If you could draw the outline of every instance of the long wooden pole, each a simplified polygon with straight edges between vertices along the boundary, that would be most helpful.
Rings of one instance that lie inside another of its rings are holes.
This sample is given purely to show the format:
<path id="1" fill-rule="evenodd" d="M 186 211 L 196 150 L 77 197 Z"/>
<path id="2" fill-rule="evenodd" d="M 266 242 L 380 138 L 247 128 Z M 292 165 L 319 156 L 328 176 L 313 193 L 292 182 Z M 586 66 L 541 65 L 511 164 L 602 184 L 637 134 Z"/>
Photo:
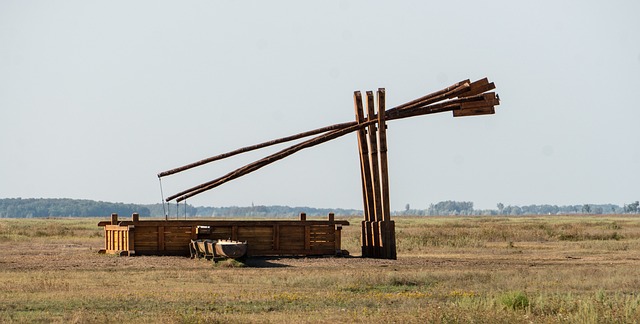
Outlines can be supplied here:
<path id="1" fill-rule="evenodd" d="M 370 171 L 369 154 L 366 131 L 363 127 L 357 131 L 359 153 L 361 168 L 361 176 L 363 188 L 363 197 L 365 216 L 365 220 L 370 221 L 373 219 L 372 214 L 375 208 L 368 198 L 373 195 L 373 187 L 371 182 Z M 354 94 L 356 121 L 360 124 L 365 122 L 365 117 L 361 93 L 359 91 Z"/>
<path id="2" fill-rule="evenodd" d="M 373 124 L 378 121 L 376 116 L 375 120 L 370 120 L 362 123 L 354 122 L 332 125 L 333 126 L 341 125 L 337 129 L 321 135 L 283 150 L 237 169 L 224 176 L 191 188 L 166 198 L 166 202 L 177 198 L 178 202 L 218 186 L 239 177 L 252 172 L 278 160 L 295 153 L 303 149 L 323 143 L 345 135 Z M 485 95 L 481 94 L 470 97 L 465 97 L 448 101 L 441 103 L 424 106 L 403 106 L 403 110 L 395 108 L 388 110 L 385 116 L 385 120 L 391 120 L 461 109 L 463 103 L 468 102 L 476 102 L 485 101 L 487 105 L 496 105 L 500 102 L 493 93 L 494 100 L 488 102 Z M 465 84 L 459 87 L 470 89 L 469 84 Z"/>
<path id="3" fill-rule="evenodd" d="M 377 223 L 380 231 L 380 239 L 382 247 L 380 257 L 387 259 L 397 259 L 396 253 L 395 230 L 394 222 L 390 219 L 390 197 L 388 169 L 387 150 L 386 124 L 385 111 L 385 89 L 381 88 L 377 90 L 378 114 L 378 139 L 380 166 L 380 177 L 382 212 L 382 219 Z"/>
<path id="4" fill-rule="evenodd" d="M 367 135 L 369 140 L 369 159 L 371 167 L 370 176 L 372 180 L 375 214 L 375 221 L 381 220 L 382 212 L 381 196 L 379 172 L 378 146 L 377 143 L 377 131 L 375 123 L 378 122 L 377 116 L 375 112 L 374 96 L 372 91 L 366 91 L 367 105 L 367 115 L 368 121 L 372 123 L 367 129 L 368 129 Z"/>
<path id="5" fill-rule="evenodd" d="M 367 129 L 367 134 L 369 141 L 369 161 L 371 169 L 369 175 L 370 176 L 373 188 L 373 208 L 374 206 L 373 216 L 371 224 L 371 228 L 373 244 L 373 257 L 380 257 L 382 252 L 380 247 L 382 247 L 379 226 L 379 222 L 382 216 L 382 203 L 380 181 L 377 134 L 377 131 L 375 123 L 378 122 L 377 116 L 375 110 L 374 96 L 372 91 L 366 91 L 367 113 L 367 120 L 372 123 Z"/>
<path id="6" fill-rule="evenodd" d="M 166 202 L 175 199 L 179 202 L 195 195 L 214 188 L 222 184 L 239 177 L 255 171 L 267 165 L 291 155 L 303 149 L 307 148 L 332 140 L 350 133 L 367 126 L 369 122 L 363 124 L 359 124 L 330 132 L 311 139 L 288 148 L 237 169 L 221 177 L 216 179 L 191 188 L 166 198 Z"/>
<path id="7" fill-rule="evenodd" d="M 377 118 L 358 124 L 353 121 L 353 126 L 347 127 L 326 133 L 278 152 L 240 168 L 224 176 L 191 188 L 166 198 L 166 201 L 170 201 L 179 197 L 178 202 L 198 194 L 216 187 L 224 183 L 254 171 L 303 149 L 310 147 L 332 140 L 373 124 L 377 122 Z M 390 120 L 435 113 L 460 109 L 460 103 L 452 103 L 450 104 L 437 104 L 405 111 L 394 111 L 390 110 L 385 120 Z M 398 112 L 392 116 L 392 112 Z"/>
<path id="8" fill-rule="evenodd" d="M 380 182 L 382 197 L 382 220 L 385 221 L 390 221 L 389 185 L 387 151 L 386 129 L 385 114 L 385 88 L 381 88 L 377 90 L 378 114 L 378 139 L 380 162 Z"/>
<path id="9" fill-rule="evenodd" d="M 356 132 L 357 136 L 359 152 L 363 198 L 363 204 L 364 218 L 361 225 L 361 252 L 363 256 L 368 256 L 373 255 L 373 238 L 371 228 L 371 222 L 373 218 L 374 207 L 372 198 L 373 194 L 373 190 L 371 182 L 369 157 L 368 148 L 367 137 L 365 129 L 361 128 Z M 363 106 L 361 91 L 356 91 L 354 94 L 354 103 L 355 117 L 358 124 L 365 122 L 365 116 Z"/>
<path id="10" fill-rule="evenodd" d="M 215 161 L 223 159 L 262 148 L 287 142 L 323 133 L 334 130 L 342 129 L 346 127 L 352 126 L 357 123 L 351 122 L 336 124 L 289 136 L 261 143 L 245 147 L 221 154 L 176 168 L 166 171 L 158 173 L 159 178 L 174 174 L 180 172 Z"/>
<path id="11" fill-rule="evenodd" d="M 265 142 L 245 147 L 204 159 L 176 168 L 158 173 L 159 178 L 174 174 L 180 172 L 215 161 L 266 147 L 291 141 L 347 127 L 353 126 L 355 122 L 347 122 L 319 128 L 312 130 Z M 469 80 L 464 80 L 454 84 L 442 90 L 432 93 L 390 109 L 389 111 L 409 109 L 424 106 L 442 100 L 464 95 L 472 89 L 476 85 L 475 89 L 481 89 L 480 86 L 485 86 L 489 84 L 487 78 L 469 84 Z"/>

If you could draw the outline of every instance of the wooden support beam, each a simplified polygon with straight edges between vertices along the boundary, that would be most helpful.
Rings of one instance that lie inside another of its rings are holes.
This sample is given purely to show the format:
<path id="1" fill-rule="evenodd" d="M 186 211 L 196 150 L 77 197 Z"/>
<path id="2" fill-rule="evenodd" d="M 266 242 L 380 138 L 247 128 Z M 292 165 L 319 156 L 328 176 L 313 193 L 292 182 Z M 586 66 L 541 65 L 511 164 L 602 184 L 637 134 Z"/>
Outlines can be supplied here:
<path id="1" fill-rule="evenodd" d="M 485 78 L 471 83 L 466 79 L 449 87 L 388 110 L 385 114 L 385 121 L 448 111 L 471 109 L 465 112 L 455 112 L 453 116 L 465 116 L 485 114 L 490 114 L 495 112 L 494 108 L 486 105 L 471 108 L 472 104 L 465 104 L 465 109 L 462 108 L 463 103 L 474 101 L 483 101 L 482 93 L 496 87 Z M 375 130 L 374 124 L 378 122 L 375 113 L 367 121 L 360 123 L 356 121 L 334 125 L 272 141 L 259 144 L 253 147 L 239 149 L 237 154 L 252 149 L 266 147 L 268 143 L 289 141 L 293 138 L 300 138 L 314 134 L 326 133 L 283 150 L 237 169 L 223 176 L 186 190 L 166 198 L 166 201 L 176 200 L 178 202 L 219 186 L 227 182 L 255 171 L 267 165 L 284 158 L 306 148 L 326 142 L 367 127 L 371 130 Z M 225 158 L 225 153 L 213 158 Z M 380 216 L 379 212 L 373 215 Z M 499 104 L 499 99 L 495 105 Z M 165 173 L 160 173 L 159 177 Z"/>
<path id="2" fill-rule="evenodd" d="M 369 143 L 369 159 L 371 168 L 370 172 L 370 176 L 372 180 L 373 192 L 374 217 L 373 217 L 372 221 L 377 221 L 381 220 L 382 214 L 381 194 L 380 187 L 378 151 L 377 138 L 377 131 L 375 123 L 372 123 L 368 128 L 368 132 L 367 132 Z M 367 117 L 370 122 L 374 121 L 377 122 L 377 117 L 375 113 L 375 108 L 373 92 L 371 91 L 366 91 L 367 107 Z"/>
<path id="3" fill-rule="evenodd" d="M 175 194 L 165 199 L 166 201 L 170 201 L 174 199 L 178 202 L 186 199 L 219 186 L 225 183 L 255 171 L 265 166 L 275 162 L 293 154 L 303 149 L 311 147 L 337 138 L 353 132 L 361 128 L 368 126 L 369 122 L 362 124 L 358 124 L 354 122 L 352 126 L 330 132 L 298 144 L 246 165 L 218 178 Z"/>
<path id="4" fill-rule="evenodd" d="M 483 106 L 479 107 L 465 109 L 455 110 L 453 112 L 453 117 L 462 117 L 473 116 L 482 115 L 495 114 L 495 108 L 492 106 Z"/>
<path id="5" fill-rule="evenodd" d="M 381 251 L 379 257 L 387 259 L 395 259 L 396 253 L 394 228 L 391 227 L 389 190 L 388 173 L 387 147 L 385 113 L 385 89 L 381 88 L 377 91 L 378 113 L 378 123 L 379 127 L 378 134 L 378 139 L 380 163 L 380 177 L 382 213 L 382 217 L 378 223 L 380 235 L 380 241 Z"/>
<path id="6" fill-rule="evenodd" d="M 376 257 L 381 257 L 382 253 L 381 235 L 378 224 L 382 217 L 382 197 L 380 175 L 379 157 L 378 130 L 375 124 L 378 122 L 378 117 L 376 114 L 375 99 L 372 91 L 366 91 L 367 114 L 367 118 L 370 124 L 367 129 L 367 134 L 369 146 L 369 155 L 370 171 L 369 175 L 371 179 L 373 190 L 372 200 L 374 209 L 372 218 L 368 225 L 368 229 L 371 234 L 371 242 L 368 248 L 369 256 Z"/>
<path id="7" fill-rule="evenodd" d="M 381 88 L 377 90 L 378 114 L 378 138 L 380 165 L 380 178 L 381 194 L 382 216 L 380 220 L 386 221 L 390 220 L 390 210 L 388 172 L 387 147 L 385 115 L 385 88 Z"/>
<path id="8" fill-rule="evenodd" d="M 341 241 L 341 237 L 342 225 L 338 225 L 335 225 L 335 238 L 334 247 L 336 251 L 336 254 L 341 255 L 342 255 Z"/>
<path id="9" fill-rule="evenodd" d="M 134 233 L 135 229 L 135 225 L 128 225 L 127 228 L 128 230 L 126 234 L 127 238 L 127 250 L 128 256 L 132 256 L 135 255 L 135 235 Z"/>
<path id="10" fill-rule="evenodd" d="M 370 165 L 368 144 L 366 130 L 363 128 L 357 131 L 357 137 L 359 153 L 361 176 L 363 204 L 364 219 L 362 223 L 361 239 L 362 253 L 363 256 L 370 256 L 373 252 L 373 243 L 372 234 L 370 230 L 370 224 L 374 219 L 375 208 L 373 198 L 373 187 L 371 173 L 371 165 Z M 361 92 L 357 91 L 354 94 L 354 107 L 356 122 L 360 124 L 366 121 L 363 105 Z"/>
<path id="11" fill-rule="evenodd" d="M 161 172 L 157 175 L 159 178 L 163 177 L 187 170 L 212 162 L 255 150 L 303 138 L 339 129 L 354 125 L 351 123 L 343 123 L 328 126 L 297 134 L 273 140 L 250 146 L 245 147 L 232 151 L 204 159 L 184 166 Z"/>
<path id="12" fill-rule="evenodd" d="M 371 256 L 375 258 L 380 258 L 382 255 L 382 248 L 380 232 L 378 220 L 370 223 L 370 229 L 373 235 L 372 246 L 373 253 Z"/>
<path id="13" fill-rule="evenodd" d="M 482 78 L 484 79 L 481 79 L 471 83 L 469 88 L 466 92 L 461 93 L 459 97 L 465 97 L 477 95 L 487 91 L 495 89 L 495 85 L 493 82 L 489 82 L 487 78 Z"/>
<path id="14" fill-rule="evenodd" d="M 436 102 L 457 97 L 462 93 L 470 90 L 470 80 L 466 79 L 456 83 L 446 88 L 429 94 L 422 97 L 398 106 L 392 109 L 399 110 L 409 109 L 415 107 L 428 105 Z"/>
<path id="15" fill-rule="evenodd" d="M 158 173 L 159 178 L 184 171 L 212 162 L 255 150 L 315 135 L 342 129 L 348 127 L 353 126 L 354 122 L 348 122 L 319 128 L 309 131 L 257 144 L 245 147 L 211 157 L 170 170 Z M 448 98 L 453 98 L 454 91 L 460 91 L 460 87 L 467 87 L 463 90 L 468 90 L 470 80 L 466 79 L 453 85 L 444 89 L 427 95 L 399 106 L 395 109 L 409 108 L 416 105 L 424 105 L 430 102 L 436 102 Z"/>
<path id="16" fill-rule="evenodd" d="M 374 208 L 372 197 L 373 195 L 373 186 L 371 180 L 370 171 L 369 153 L 367 139 L 366 130 L 363 128 L 357 131 L 357 136 L 361 170 L 361 175 L 363 194 L 364 219 L 367 221 L 372 221 Z M 365 116 L 363 106 L 361 93 L 358 91 L 354 93 L 354 106 L 356 122 L 359 124 L 365 122 Z"/>

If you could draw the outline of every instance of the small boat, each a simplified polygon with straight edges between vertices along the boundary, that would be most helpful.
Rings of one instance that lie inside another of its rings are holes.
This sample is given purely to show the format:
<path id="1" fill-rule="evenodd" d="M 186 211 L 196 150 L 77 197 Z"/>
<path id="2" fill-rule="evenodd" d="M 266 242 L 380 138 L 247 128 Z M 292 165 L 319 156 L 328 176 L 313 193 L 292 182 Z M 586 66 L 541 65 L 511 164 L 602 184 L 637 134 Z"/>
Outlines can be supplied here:
<path id="1" fill-rule="evenodd" d="M 218 240 L 215 244 L 215 255 L 229 258 L 236 259 L 240 258 L 246 255 L 247 251 L 247 241 L 243 242 L 230 240 Z"/>

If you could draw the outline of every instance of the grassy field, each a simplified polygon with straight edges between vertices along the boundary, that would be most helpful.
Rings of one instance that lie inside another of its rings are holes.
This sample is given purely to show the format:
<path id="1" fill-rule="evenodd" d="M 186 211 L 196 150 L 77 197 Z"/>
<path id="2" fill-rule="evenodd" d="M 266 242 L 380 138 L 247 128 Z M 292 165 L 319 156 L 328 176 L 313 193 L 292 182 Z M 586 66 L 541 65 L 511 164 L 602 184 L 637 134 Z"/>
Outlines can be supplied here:
<path id="1" fill-rule="evenodd" d="M 180 257 L 119 257 L 96 254 L 103 245 L 103 229 L 96 226 L 99 219 L 0 219 L 0 322 L 54 322 L 75 323 L 98 322 L 235 323 L 258 322 L 417 322 L 540 323 L 551 322 L 610 323 L 640 322 L 640 218 L 627 216 L 547 216 L 537 217 L 396 217 L 398 261 L 359 258 L 359 218 L 350 218 L 352 225 L 343 229 L 343 247 L 353 253 L 351 258 L 253 258 L 245 264 L 230 262 L 214 263 Z"/>

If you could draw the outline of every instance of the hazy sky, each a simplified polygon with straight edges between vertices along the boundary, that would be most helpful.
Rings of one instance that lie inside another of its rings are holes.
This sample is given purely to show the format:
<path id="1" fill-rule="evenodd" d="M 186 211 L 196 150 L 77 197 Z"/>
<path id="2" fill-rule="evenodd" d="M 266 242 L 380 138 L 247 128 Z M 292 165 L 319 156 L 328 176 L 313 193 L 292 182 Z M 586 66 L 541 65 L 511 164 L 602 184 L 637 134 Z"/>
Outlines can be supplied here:
<path id="1" fill-rule="evenodd" d="M 74 198 L 133 203 L 154 203 L 162 200 L 156 173 L 240 147 L 324 126 L 353 120 L 353 91 L 386 88 L 389 108 L 464 80 L 486 77 L 495 82 L 502 102 L 495 115 L 453 119 L 450 113 L 390 122 L 388 128 L 391 209 L 424 208 L 443 200 L 473 201 L 476 208 L 495 208 L 496 204 L 542 204 L 627 203 L 640 199 L 640 23 L 639 1 L 318 1 L 0 1 L 0 198 Z M 284 205 L 321 207 L 362 208 L 357 142 L 355 133 L 298 153 L 245 177 L 188 200 L 190 204 L 211 206 Z M 279 146 L 164 178 L 164 197 L 216 177 L 286 146 Z"/>

